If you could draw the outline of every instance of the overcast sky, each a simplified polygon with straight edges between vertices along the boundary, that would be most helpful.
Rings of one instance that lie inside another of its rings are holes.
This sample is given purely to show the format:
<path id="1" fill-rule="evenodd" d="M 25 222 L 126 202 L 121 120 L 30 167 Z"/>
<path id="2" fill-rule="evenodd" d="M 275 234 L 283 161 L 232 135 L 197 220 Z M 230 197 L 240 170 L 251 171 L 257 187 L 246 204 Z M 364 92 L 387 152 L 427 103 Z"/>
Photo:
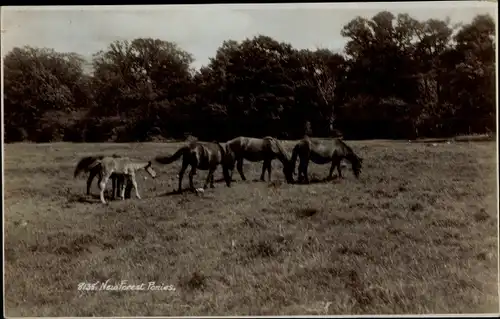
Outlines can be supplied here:
<path id="1" fill-rule="evenodd" d="M 383 9 L 395 13 L 407 13 L 419 20 L 434 18 L 443 19 L 448 16 L 453 23 L 460 22 L 469 23 L 475 15 L 489 13 L 497 20 L 497 4 L 487 2 L 451 1 L 432 3 L 432 2 L 304 4 L 207 5 L 176 6 L 172 5 L 156 6 L 118 6 L 2 7 L 2 57 L 13 48 L 27 45 L 38 47 L 49 47 L 61 52 L 77 52 L 90 60 L 93 53 L 104 49 L 114 40 L 131 40 L 138 37 L 150 37 L 175 42 L 182 48 L 193 54 L 196 60 L 193 66 L 198 67 L 207 63 L 224 40 L 232 39 L 240 41 L 258 34 L 268 35 L 279 41 L 286 41 L 298 48 L 308 48 L 323 47 L 342 52 L 346 40 L 340 36 L 341 27 L 357 16 L 370 18 Z"/>

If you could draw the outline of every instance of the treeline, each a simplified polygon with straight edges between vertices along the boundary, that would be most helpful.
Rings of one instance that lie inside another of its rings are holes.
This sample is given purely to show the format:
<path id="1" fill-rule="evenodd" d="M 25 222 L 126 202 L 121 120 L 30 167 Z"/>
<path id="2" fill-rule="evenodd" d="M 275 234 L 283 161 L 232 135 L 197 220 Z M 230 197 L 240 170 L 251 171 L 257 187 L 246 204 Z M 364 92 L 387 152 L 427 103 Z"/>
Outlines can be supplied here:
<path id="1" fill-rule="evenodd" d="M 145 141 L 160 138 L 181 138 L 189 134 L 205 140 L 230 138 L 238 135 L 259 136 L 268 135 L 291 139 L 302 137 L 305 132 L 314 136 L 330 136 L 341 133 L 348 139 L 434 137 L 495 131 L 495 23 L 491 16 L 479 15 L 468 25 L 453 25 L 447 20 L 418 21 L 406 14 L 394 15 L 384 10 L 370 19 L 358 17 L 343 27 L 341 35 L 348 39 L 343 56 L 325 49 L 299 50 L 286 43 L 262 35 L 240 42 L 229 40 L 224 42 L 207 65 L 198 70 L 190 68 L 194 57 L 174 43 L 157 39 L 141 38 L 130 41 L 117 41 L 92 57 L 92 74 L 84 71 L 85 61 L 75 53 L 58 53 L 51 49 L 26 47 L 14 49 L 4 57 L 4 118 L 6 142 L 23 141 L 49 142 L 54 141 Z"/>

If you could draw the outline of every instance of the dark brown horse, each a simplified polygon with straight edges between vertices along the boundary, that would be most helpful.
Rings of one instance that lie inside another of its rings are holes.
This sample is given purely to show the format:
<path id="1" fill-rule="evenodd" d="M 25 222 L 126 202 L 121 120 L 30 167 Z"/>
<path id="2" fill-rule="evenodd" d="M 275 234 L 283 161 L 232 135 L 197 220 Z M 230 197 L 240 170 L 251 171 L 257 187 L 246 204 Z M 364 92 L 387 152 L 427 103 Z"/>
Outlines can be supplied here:
<path id="1" fill-rule="evenodd" d="M 342 159 L 347 159 L 351 164 L 353 173 L 358 179 L 361 171 L 363 159 L 356 155 L 352 149 L 346 143 L 339 139 L 333 139 L 331 143 L 316 140 L 306 137 L 296 144 L 293 150 L 291 162 L 293 171 L 295 171 L 295 164 L 298 156 L 299 160 L 300 158 L 298 177 L 299 181 L 303 180 L 307 183 L 309 182 L 308 171 L 309 160 L 316 164 L 324 164 L 331 163 L 329 178 L 333 178 L 333 172 L 336 166 L 337 168 L 339 178 L 342 178 L 341 171 L 341 163 Z"/>
<path id="2" fill-rule="evenodd" d="M 293 168 L 290 163 L 289 155 L 278 140 L 272 137 L 256 138 L 240 136 L 226 142 L 225 145 L 227 152 L 232 155 L 227 158 L 232 158 L 232 164 L 227 166 L 231 169 L 231 178 L 233 171 L 235 161 L 236 163 L 237 169 L 242 180 L 246 180 L 243 170 L 243 160 L 245 159 L 254 162 L 258 162 L 263 161 L 262 172 L 260 178 L 261 181 L 265 181 L 265 172 L 268 171 L 268 180 L 271 181 L 271 166 L 272 160 L 277 159 L 281 161 L 283 165 L 283 172 L 288 183 L 293 183 Z"/>
<path id="3" fill-rule="evenodd" d="M 180 148 L 177 152 L 170 156 L 159 156 L 154 159 L 159 163 L 164 164 L 169 164 L 177 160 L 182 157 L 182 166 L 178 175 L 179 180 L 178 187 L 178 192 L 182 192 L 182 181 L 184 173 L 188 166 L 192 166 L 189 175 L 190 188 L 193 192 L 195 188 L 193 181 L 193 176 L 197 174 L 197 170 L 208 170 L 208 172 L 204 186 L 205 190 L 209 183 L 211 188 L 214 188 L 214 174 L 220 163 L 223 167 L 229 162 L 225 162 L 227 154 L 224 147 L 220 144 L 215 142 L 208 142 L 194 141 L 185 146 Z M 230 177 L 227 169 L 223 169 L 225 179 L 227 186 L 230 186 Z"/>

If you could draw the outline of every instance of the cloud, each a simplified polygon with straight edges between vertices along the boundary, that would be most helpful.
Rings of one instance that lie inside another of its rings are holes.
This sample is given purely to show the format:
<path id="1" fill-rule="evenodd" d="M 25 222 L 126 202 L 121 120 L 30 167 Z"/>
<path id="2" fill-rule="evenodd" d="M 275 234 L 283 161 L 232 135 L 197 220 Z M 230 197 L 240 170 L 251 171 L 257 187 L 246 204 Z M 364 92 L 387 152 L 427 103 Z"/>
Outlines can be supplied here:
<path id="1" fill-rule="evenodd" d="M 368 18 L 385 9 L 394 13 L 407 13 L 419 20 L 434 18 L 442 19 L 449 16 L 453 22 L 470 22 L 475 15 L 489 13 L 496 19 L 497 6 L 493 3 L 460 1 L 455 3 L 449 2 L 362 3 L 309 4 L 243 5 L 141 6 L 31 7 L 2 7 L 2 56 L 17 46 L 51 47 L 58 51 L 79 53 L 88 59 L 99 50 L 103 50 L 114 40 L 131 40 L 138 37 L 150 37 L 175 42 L 182 48 L 192 53 L 196 60 L 193 66 L 198 67 L 207 62 L 224 40 L 232 39 L 239 41 L 261 34 L 270 36 L 279 41 L 286 41 L 299 48 L 314 48 L 318 46 L 340 51 L 347 40 L 341 37 L 340 32 L 343 26 L 358 15 Z"/>

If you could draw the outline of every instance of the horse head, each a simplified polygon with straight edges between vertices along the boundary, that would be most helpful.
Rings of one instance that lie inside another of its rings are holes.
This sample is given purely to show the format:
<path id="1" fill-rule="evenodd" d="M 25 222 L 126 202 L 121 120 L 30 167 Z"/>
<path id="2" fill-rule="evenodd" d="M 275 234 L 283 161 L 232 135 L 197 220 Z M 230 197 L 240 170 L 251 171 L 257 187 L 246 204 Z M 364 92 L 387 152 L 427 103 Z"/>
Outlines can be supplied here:
<path id="1" fill-rule="evenodd" d="M 356 178 L 359 178 L 362 168 L 363 159 L 360 157 L 355 155 L 351 161 L 352 165 L 353 174 L 354 174 Z"/>

